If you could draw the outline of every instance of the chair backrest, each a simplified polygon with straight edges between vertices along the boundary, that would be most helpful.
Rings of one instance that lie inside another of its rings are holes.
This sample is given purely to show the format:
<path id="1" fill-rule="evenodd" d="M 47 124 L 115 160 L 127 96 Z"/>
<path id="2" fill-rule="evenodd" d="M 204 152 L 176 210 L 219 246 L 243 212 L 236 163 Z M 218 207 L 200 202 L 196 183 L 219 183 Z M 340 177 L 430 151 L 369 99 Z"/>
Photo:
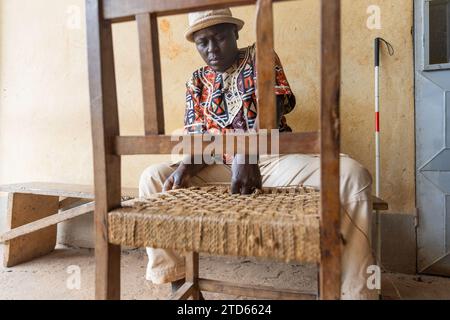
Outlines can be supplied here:
<path id="1" fill-rule="evenodd" d="M 258 119 L 261 129 L 276 129 L 276 106 L 274 90 L 275 78 L 274 63 L 273 0 L 86 0 L 89 75 L 94 159 L 94 176 L 96 207 L 95 213 L 97 246 L 113 250 L 118 250 L 107 243 L 107 217 L 109 211 L 120 206 L 121 197 L 121 155 L 170 153 L 180 141 L 165 133 L 157 17 L 214 8 L 256 4 L 256 39 Z M 338 299 L 340 295 L 340 242 L 339 171 L 340 132 L 339 126 L 340 60 L 340 0 L 321 0 L 322 19 L 321 46 L 321 102 L 320 133 L 282 133 L 276 135 L 278 148 L 272 149 L 271 133 L 263 136 L 261 132 L 242 135 L 232 134 L 219 137 L 224 147 L 232 144 L 238 153 L 239 139 L 245 138 L 244 146 L 248 146 L 251 139 L 267 139 L 267 151 L 273 150 L 277 153 L 321 153 L 321 260 L 320 283 L 321 297 L 325 299 Z M 144 136 L 120 136 L 111 24 L 133 20 L 137 21 L 140 49 L 145 131 Z M 209 144 L 210 138 L 201 138 L 203 149 L 189 148 L 191 154 L 202 151 Z M 97 266 L 97 277 L 109 277 L 101 272 L 104 266 Z M 182 137 L 190 143 L 197 136 Z M 108 294 L 99 292 L 97 297 Z"/>

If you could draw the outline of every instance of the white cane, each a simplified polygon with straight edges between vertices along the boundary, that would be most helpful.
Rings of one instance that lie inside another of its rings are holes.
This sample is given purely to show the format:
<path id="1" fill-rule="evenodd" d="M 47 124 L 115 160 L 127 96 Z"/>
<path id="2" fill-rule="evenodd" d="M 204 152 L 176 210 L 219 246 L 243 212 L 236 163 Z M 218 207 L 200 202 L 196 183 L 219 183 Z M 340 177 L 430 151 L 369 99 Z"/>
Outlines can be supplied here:
<path id="1" fill-rule="evenodd" d="M 380 135 L 379 128 L 380 130 L 379 121 L 379 74 L 380 42 L 380 38 L 376 38 L 374 46 L 375 50 L 375 115 L 375 193 L 378 198 L 380 195 Z M 377 245 L 376 259 L 379 266 L 381 263 L 381 238 L 380 217 L 379 212 L 377 209 L 376 214 Z"/>
<path id="2" fill-rule="evenodd" d="M 379 114 L 379 104 L 380 100 L 379 99 L 380 95 L 379 88 L 379 73 L 380 51 L 380 38 L 376 38 L 375 41 L 375 164 L 376 168 L 375 169 L 376 175 L 375 179 L 376 191 L 376 196 L 380 198 L 380 132 L 379 119 L 380 121 Z"/>
<path id="3" fill-rule="evenodd" d="M 394 50 L 391 44 L 385 40 L 381 38 L 376 38 L 374 44 L 375 54 L 374 58 L 375 62 L 375 195 L 380 198 L 381 172 L 381 166 L 380 161 L 381 157 L 380 146 L 380 79 L 379 69 L 380 65 L 380 45 L 383 41 L 387 46 L 390 57 L 394 54 Z M 381 266 L 381 234 L 380 215 L 378 209 L 376 212 L 377 246 L 377 250 L 376 255 L 377 263 Z"/>

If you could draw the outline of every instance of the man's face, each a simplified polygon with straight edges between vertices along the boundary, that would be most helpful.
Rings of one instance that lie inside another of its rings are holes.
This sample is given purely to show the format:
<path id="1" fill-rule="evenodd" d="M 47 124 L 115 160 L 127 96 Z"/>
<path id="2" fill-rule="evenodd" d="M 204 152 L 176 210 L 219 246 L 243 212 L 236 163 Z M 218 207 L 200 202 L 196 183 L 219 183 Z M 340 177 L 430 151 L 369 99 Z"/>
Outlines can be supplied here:
<path id="1" fill-rule="evenodd" d="M 198 51 L 205 62 L 209 66 L 215 71 L 222 72 L 228 69 L 235 61 L 237 57 L 238 51 L 237 43 L 238 35 L 235 25 L 226 23 L 209 27 L 198 31 L 194 33 L 193 37 Z"/>

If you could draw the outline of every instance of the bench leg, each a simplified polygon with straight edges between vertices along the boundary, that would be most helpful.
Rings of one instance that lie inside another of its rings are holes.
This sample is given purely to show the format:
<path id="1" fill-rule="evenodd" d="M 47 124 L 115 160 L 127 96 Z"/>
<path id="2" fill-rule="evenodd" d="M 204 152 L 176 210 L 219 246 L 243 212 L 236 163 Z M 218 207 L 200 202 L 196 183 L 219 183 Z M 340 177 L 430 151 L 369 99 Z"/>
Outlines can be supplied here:
<path id="1" fill-rule="evenodd" d="M 8 198 L 7 224 L 10 230 L 57 213 L 59 209 L 59 196 L 53 196 L 17 193 L 9 193 Z M 16 265 L 50 253 L 54 250 L 56 243 L 57 229 L 55 225 L 12 239 L 5 244 L 3 265 L 6 267 L 12 267 Z"/>

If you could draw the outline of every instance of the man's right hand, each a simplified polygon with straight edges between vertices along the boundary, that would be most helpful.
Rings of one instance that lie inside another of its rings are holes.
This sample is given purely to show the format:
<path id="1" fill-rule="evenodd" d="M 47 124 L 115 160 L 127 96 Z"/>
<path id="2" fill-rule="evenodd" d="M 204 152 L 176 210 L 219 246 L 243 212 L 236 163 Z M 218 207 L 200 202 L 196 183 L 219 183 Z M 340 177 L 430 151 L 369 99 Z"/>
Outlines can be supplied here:
<path id="1" fill-rule="evenodd" d="M 163 192 L 164 192 L 175 189 L 184 188 L 188 186 L 191 178 L 188 167 L 184 164 L 180 164 L 176 170 L 169 176 L 165 182 L 163 188 Z"/>
<path id="2" fill-rule="evenodd" d="M 175 189 L 190 187 L 189 186 L 191 178 L 201 171 L 206 165 L 204 164 L 191 164 L 194 162 L 184 163 L 186 162 L 181 162 L 177 169 L 170 175 L 164 183 L 163 192 Z"/>

